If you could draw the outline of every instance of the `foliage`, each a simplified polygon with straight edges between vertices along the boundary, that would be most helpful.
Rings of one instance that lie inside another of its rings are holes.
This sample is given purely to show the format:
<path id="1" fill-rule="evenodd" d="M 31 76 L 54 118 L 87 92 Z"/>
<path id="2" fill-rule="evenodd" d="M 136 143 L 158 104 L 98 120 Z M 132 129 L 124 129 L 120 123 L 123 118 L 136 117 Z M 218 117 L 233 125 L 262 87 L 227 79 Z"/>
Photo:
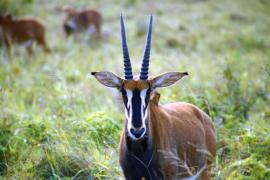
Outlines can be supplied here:
<path id="1" fill-rule="evenodd" d="M 1 0 L 0 3 L 0 10 L 1 14 L 9 14 L 16 15 L 23 14 L 27 14 L 31 6 L 34 2 L 36 0 Z"/>

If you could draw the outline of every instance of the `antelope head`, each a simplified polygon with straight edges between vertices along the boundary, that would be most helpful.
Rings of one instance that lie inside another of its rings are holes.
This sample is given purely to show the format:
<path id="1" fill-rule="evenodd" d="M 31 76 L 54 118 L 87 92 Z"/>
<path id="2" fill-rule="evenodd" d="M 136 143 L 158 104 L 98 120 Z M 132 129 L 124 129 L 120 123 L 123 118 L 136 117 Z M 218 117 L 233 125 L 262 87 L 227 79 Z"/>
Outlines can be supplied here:
<path id="1" fill-rule="evenodd" d="M 125 120 L 126 118 L 125 126 L 127 134 L 132 140 L 138 140 L 146 137 L 149 131 L 149 127 L 148 123 L 150 116 L 149 105 L 151 92 L 157 88 L 169 86 L 173 84 L 183 77 L 189 73 L 173 72 L 168 72 L 149 79 L 148 75 L 150 55 L 151 45 L 152 23 L 153 19 L 152 14 L 150 17 L 147 36 L 146 41 L 142 62 L 140 74 L 139 76 L 133 76 L 128 47 L 125 32 L 124 20 L 121 14 L 121 32 L 123 53 L 124 63 L 124 79 L 110 72 L 92 72 L 91 74 L 102 84 L 108 87 L 117 88 L 121 92 L 124 105 L 125 109 Z"/>

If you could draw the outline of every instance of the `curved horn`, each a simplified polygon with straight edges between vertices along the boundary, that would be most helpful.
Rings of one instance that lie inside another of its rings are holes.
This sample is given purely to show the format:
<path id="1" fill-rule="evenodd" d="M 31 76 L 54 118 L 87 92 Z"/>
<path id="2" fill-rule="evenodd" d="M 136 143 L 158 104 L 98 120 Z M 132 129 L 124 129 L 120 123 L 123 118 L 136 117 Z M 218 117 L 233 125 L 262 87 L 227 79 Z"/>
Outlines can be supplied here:
<path id="1" fill-rule="evenodd" d="M 127 43 L 126 39 L 125 30 L 124 22 L 122 14 L 121 15 L 121 29 L 122 45 L 123 50 L 124 66 L 124 75 L 126 80 L 130 80 L 133 79 L 132 70 L 129 54 Z"/>
<path id="2" fill-rule="evenodd" d="M 147 80 L 148 78 L 149 61 L 150 59 L 151 42 L 152 26 L 152 20 L 153 18 L 151 14 L 150 19 L 148 27 L 148 31 L 147 35 L 146 44 L 145 46 L 143 58 L 141 68 L 140 75 L 140 79 L 143 80 Z"/>

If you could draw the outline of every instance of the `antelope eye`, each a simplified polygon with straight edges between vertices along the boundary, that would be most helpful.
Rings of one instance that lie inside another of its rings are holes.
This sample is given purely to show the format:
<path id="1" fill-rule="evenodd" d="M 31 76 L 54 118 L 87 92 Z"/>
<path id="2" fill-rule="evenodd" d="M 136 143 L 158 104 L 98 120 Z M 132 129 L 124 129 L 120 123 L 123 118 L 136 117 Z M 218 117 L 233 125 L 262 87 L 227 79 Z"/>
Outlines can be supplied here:
<path id="1" fill-rule="evenodd" d="M 146 99 L 149 100 L 150 98 L 151 91 L 150 88 L 147 90 L 146 97 Z"/>
<path id="2" fill-rule="evenodd" d="M 126 95 L 122 95 L 123 100 L 125 104 L 126 104 L 128 100 L 126 96 Z"/>
<path id="3" fill-rule="evenodd" d="M 128 99 L 126 93 L 126 92 L 122 87 L 121 92 L 122 94 L 122 98 L 125 104 L 127 103 Z"/>

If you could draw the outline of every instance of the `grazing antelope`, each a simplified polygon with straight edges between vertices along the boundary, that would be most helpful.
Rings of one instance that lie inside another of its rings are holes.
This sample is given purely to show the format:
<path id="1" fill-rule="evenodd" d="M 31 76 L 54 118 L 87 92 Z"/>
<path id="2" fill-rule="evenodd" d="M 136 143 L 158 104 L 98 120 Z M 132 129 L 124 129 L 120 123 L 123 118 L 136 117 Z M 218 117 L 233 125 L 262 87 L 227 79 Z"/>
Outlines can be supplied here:
<path id="1" fill-rule="evenodd" d="M 42 47 L 45 52 L 50 52 L 50 50 L 47 45 L 45 37 L 45 29 L 43 25 L 37 20 L 32 18 L 24 19 L 15 19 L 10 15 L 6 15 L 4 16 L 0 16 L 0 28 L 1 26 L 5 46 L 7 47 L 8 53 L 10 53 L 11 43 L 21 43 L 25 45 L 27 50 L 29 54 L 32 54 L 32 45 L 35 40 L 41 47 Z"/>
<path id="2" fill-rule="evenodd" d="M 63 10 L 66 14 L 63 25 L 64 29 L 64 30 L 67 36 L 71 35 L 73 33 L 86 31 L 89 33 L 91 33 L 95 31 L 100 38 L 101 36 L 101 32 L 102 18 L 101 13 L 94 9 L 86 9 L 78 10 L 71 8 L 67 8 Z"/>
<path id="3" fill-rule="evenodd" d="M 211 179 L 210 172 L 213 159 L 216 153 L 216 143 L 215 130 L 212 122 L 209 116 L 197 107 L 191 104 L 180 102 L 163 105 L 158 104 L 160 95 L 155 91 L 155 89 L 172 85 L 183 77 L 189 74 L 185 72 L 170 72 L 162 74 L 152 78 L 148 78 L 148 73 L 150 56 L 152 25 L 152 15 L 150 18 L 145 48 L 139 77 L 133 76 L 125 32 L 123 17 L 121 15 L 121 27 L 122 43 L 124 62 L 124 79 L 110 72 L 92 72 L 91 74 L 102 84 L 109 87 L 116 88 L 121 92 L 125 111 L 125 124 L 120 143 L 120 162 L 125 178 L 129 180 L 150 179 L 154 180 L 159 179 L 171 180 L 178 179 Z"/>

